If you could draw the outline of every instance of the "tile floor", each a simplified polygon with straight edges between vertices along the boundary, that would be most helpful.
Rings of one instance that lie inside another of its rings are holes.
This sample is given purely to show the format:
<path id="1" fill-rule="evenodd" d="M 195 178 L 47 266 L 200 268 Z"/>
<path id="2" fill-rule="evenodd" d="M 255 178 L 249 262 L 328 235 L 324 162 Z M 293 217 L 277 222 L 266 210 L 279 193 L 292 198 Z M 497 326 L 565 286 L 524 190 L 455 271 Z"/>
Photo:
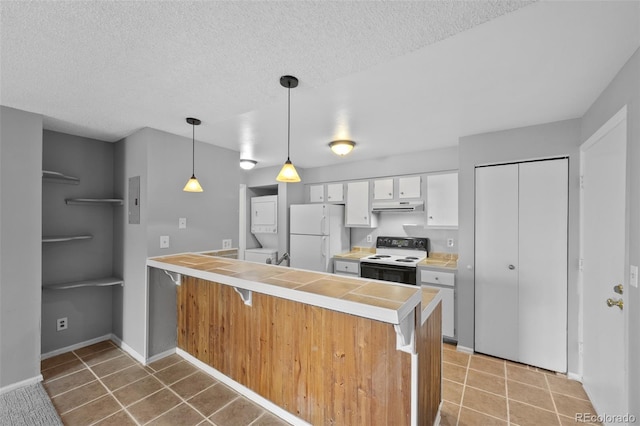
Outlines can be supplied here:
<path id="1" fill-rule="evenodd" d="M 109 340 L 41 361 L 45 387 L 65 425 L 157 425 L 280 426 L 288 424 L 264 410 L 176 355 L 172 355 L 143 367 Z M 443 399 L 441 422 L 442 426 L 493 425 L 560 425 L 585 424 L 574 421 L 575 413 L 595 413 L 580 383 L 548 371 L 478 354 L 470 355 L 456 351 L 453 345 L 445 344 L 443 360 Z"/>
<path id="2" fill-rule="evenodd" d="M 580 383 L 553 372 L 479 354 L 470 355 L 456 351 L 453 345 L 445 344 L 443 354 L 443 403 L 441 415 L 441 425 L 446 426 L 457 425 L 461 426 L 472 425 L 533 425 L 538 426 L 586 424 L 574 421 L 576 413 L 596 413 Z"/>
<path id="3" fill-rule="evenodd" d="M 281 426 L 287 424 L 176 355 L 172 355 L 144 367 L 108 340 L 42 361 L 41 369 L 44 380 L 43 384 L 65 425 L 162 425 L 173 426 L 177 425 L 260 426 Z"/>

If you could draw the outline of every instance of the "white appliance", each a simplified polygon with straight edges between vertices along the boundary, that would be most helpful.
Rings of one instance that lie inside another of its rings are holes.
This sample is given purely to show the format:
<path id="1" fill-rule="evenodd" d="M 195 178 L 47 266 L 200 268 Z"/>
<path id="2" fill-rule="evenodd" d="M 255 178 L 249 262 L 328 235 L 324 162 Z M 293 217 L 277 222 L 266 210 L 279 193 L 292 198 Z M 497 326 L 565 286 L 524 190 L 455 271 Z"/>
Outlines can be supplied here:
<path id="1" fill-rule="evenodd" d="M 410 284 L 416 284 L 416 272 L 417 264 L 428 256 L 428 248 L 429 242 L 427 238 L 396 237 L 378 237 L 376 241 L 376 254 L 360 259 L 360 276 L 366 278 Z"/>
<path id="2" fill-rule="evenodd" d="M 325 272 L 331 272 L 331 258 L 336 254 L 350 250 L 350 238 L 348 229 L 344 225 L 344 206 L 329 204 L 303 204 L 303 205 L 290 205 L 290 267 Z"/>
<path id="3" fill-rule="evenodd" d="M 251 232 L 263 247 L 246 249 L 244 253 L 244 260 L 265 263 L 267 259 L 271 259 L 274 263 L 277 258 L 278 246 L 278 195 L 268 195 L 270 196 L 251 197 Z"/>
<path id="4" fill-rule="evenodd" d="M 244 260 L 249 261 L 260 263 L 269 263 L 276 264 L 278 254 L 277 250 L 268 248 L 254 248 L 252 249 L 245 249 L 245 256 Z"/>

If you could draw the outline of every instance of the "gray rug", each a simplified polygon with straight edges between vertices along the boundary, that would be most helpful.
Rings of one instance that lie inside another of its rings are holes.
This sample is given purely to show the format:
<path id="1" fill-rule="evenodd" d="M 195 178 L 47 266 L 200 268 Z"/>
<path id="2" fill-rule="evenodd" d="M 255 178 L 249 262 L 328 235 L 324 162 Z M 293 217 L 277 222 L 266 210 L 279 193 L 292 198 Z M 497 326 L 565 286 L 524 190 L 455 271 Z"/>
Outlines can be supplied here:
<path id="1" fill-rule="evenodd" d="M 63 425 L 48 395 L 40 383 L 27 386 L 0 395 L 0 426 L 34 426 L 38 425 L 47 426 L 54 426 Z"/>

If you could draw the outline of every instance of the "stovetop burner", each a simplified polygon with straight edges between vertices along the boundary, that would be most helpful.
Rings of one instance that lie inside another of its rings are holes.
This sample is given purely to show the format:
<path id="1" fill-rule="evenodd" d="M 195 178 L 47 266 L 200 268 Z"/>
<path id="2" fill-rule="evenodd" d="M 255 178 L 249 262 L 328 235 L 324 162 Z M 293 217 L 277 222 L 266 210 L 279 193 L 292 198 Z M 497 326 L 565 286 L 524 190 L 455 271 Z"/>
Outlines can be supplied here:
<path id="1" fill-rule="evenodd" d="M 396 262 L 413 263 L 414 263 L 417 258 L 413 259 L 407 258 L 399 258 L 401 259 L 396 259 Z"/>

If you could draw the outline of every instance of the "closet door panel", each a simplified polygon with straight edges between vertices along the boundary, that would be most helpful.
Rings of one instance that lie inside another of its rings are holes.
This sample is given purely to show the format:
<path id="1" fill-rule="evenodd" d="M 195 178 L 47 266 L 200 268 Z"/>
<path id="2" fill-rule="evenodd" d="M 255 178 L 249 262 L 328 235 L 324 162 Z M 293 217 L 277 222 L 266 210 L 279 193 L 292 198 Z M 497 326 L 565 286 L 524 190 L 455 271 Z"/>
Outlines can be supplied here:
<path id="1" fill-rule="evenodd" d="M 518 165 L 504 165 L 502 166 L 482 167 L 476 169 L 475 282 L 475 351 L 513 360 L 517 359 L 518 353 Z"/>
<path id="2" fill-rule="evenodd" d="M 524 363 L 555 371 L 566 372 L 567 332 L 567 236 L 568 200 L 568 159 L 560 159 L 525 163 L 520 164 L 519 173 L 519 314 L 519 360 Z"/>

